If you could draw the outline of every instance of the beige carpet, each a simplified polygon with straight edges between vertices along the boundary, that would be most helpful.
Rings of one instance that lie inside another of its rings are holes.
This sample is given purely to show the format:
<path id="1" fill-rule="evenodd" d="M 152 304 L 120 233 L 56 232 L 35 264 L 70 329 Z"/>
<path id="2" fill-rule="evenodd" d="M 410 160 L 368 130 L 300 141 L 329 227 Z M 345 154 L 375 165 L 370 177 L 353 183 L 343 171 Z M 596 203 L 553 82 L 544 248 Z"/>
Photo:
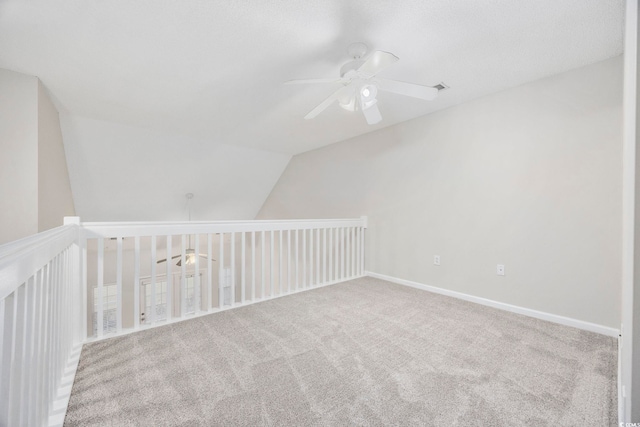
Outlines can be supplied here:
<path id="1" fill-rule="evenodd" d="M 69 426 L 260 426 L 390 426 L 614 426 L 616 422 L 616 343 L 614 339 L 374 279 L 364 278 L 88 345 L 83 350 L 65 422 Z"/>

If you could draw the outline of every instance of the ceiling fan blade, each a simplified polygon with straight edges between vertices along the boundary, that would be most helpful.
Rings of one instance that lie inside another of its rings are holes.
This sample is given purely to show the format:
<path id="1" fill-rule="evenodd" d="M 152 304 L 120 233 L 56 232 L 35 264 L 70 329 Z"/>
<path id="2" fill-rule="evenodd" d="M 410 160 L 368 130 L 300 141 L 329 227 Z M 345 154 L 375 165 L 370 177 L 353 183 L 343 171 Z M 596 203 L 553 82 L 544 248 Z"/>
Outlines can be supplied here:
<path id="1" fill-rule="evenodd" d="M 306 119 L 311 119 L 315 117 L 327 108 L 330 104 L 339 99 L 345 94 L 350 91 L 350 86 L 344 86 L 336 91 L 327 98 L 304 117 Z"/>
<path id="2" fill-rule="evenodd" d="M 380 51 L 376 51 L 371 54 L 361 66 L 357 69 L 358 73 L 361 73 L 369 76 L 373 76 L 385 68 L 391 65 L 399 60 L 399 58 L 392 54 L 388 52 Z"/>
<path id="3" fill-rule="evenodd" d="M 181 265 L 181 260 L 179 260 L 176 264 L 177 266 L 181 266 L 182 264 Z"/>
<path id="4" fill-rule="evenodd" d="M 374 104 L 367 108 L 363 110 L 363 113 L 368 124 L 371 125 L 375 124 L 381 121 L 382 117 L 380 112 L 377 106 L 377 103 L 374 103 Z"/>
<path id="5" fill-rule="evenodd" d="M 198 255 L 203 258 L 207 259 L 209 258 L 205 255 L 201 254 Z M 216 261 L 215 259 L 211 258 L 211 261 Z"/>
<path id="6" fill-rule="evenodd" d="M 386 79 L 376 79 L 378 88 L 382 90 L 403 95 L 417 98 L 425 100 L 432 100 L 436 98 L 438 94 L 438 88 L 409 83 Z"/>
<path id="7" fill-rule="evenodd" d="M 291 80 L 284 83 L 285 85 L 302 84 L 307 84 L 330 83 L 344 83 L 345 81 L 344 79 L 340 78 L 323 78 L 319 79 L 307 79 Z"/>
<path id="8" fill-rule="evenodd" d="M 167 261 L 167 258 L 159 260 L 158 259 L 157 264 L 162 263 Z M 178 258 L 182 257 L 180 256 L 182 255 L 177 255 L 172 257 L 171 256 L 171 260 Z"/>

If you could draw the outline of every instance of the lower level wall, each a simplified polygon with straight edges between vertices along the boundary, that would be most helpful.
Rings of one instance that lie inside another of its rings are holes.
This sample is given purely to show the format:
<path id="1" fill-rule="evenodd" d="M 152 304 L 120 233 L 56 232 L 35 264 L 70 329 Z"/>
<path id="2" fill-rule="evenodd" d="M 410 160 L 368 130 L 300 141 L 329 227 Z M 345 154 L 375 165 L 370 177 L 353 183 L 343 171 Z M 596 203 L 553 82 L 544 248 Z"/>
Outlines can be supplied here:
<path id="1" fill-rule="evenodd" d="M 366 269 L 378 273 L 420 283 L 436 284 L 448 290 L 617 329 L 620 324 L 620 292 L 621 268 L 622 60 L 618 57 L 531 83 L 294 157 L 261 209 L 257 219 L 368 217 Z M 505 276 L 496 275 L 497 264 L 505 264 Z M 434 255 L 440 255 L 440 267 L 433 264 Z"/>

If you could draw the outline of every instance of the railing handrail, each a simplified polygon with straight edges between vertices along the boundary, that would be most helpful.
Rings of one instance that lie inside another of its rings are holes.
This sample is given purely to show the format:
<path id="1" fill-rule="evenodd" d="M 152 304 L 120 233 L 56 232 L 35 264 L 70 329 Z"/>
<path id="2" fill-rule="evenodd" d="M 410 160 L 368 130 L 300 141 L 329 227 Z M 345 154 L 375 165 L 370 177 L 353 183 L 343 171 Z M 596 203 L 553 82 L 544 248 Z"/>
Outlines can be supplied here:
<path id="1" fill-rule="evenodd" d="M 37 234 L 4 244 L 0 246 L 0 301 L 12 293 L 27 279 L 59 253 L 74 243 L 78 241 L 78 227 L 74 225 L 64 225 Z"/>
<path id="2" fill-rule="evenodd" d="M 205 221 L 129 221 L 100 221 L 82 222 L 83 226 L 93 227 L 94 226 L 106 226 L 129 225 L 178 225 L 201 224 L 229 224 L 262 223 L 294 223 L 317 222 L 346 221 L 360 221 L 365 217 L 359 217 L 357 218 L 322 218 L 318 219 L 314 218 L 300 219 L 281 219 L 277 220 L 273 219 L 263 220 L 227 220 Z"/>
<path id="3" fill-rule="evenodd" d="M 220 233 L 250 231 L 275 231 L 284 229 L 299 230 L 318 228 L 359 226 L 366 226 L 366 217 L 346 219 L 305 219 L 283 220 L 253 220 L 231 221 L 206 221 L 148 222 L 90 222 L 82 223 L 81 226 L 87 238 L 104 237 L 132 237 L 138 235 L 167 235 Z"/>

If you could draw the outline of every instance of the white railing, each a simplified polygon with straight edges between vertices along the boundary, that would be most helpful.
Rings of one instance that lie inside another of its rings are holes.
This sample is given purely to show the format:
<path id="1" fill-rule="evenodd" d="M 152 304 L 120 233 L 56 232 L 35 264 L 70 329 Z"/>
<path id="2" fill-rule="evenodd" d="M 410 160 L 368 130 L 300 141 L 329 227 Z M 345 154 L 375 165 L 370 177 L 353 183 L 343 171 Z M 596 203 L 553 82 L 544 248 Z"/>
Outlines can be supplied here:
<path id="1" fill-rule="evenodd" d="M 0 426 L 55 426 L 63 424 L 82 345 L 89 340 L 99 339 L 258 302 L 339 282 L 364 275 L 366 219 L 273 221 L 198 222 L 180 223 L 81 223 L 78 217 L 65 218 L 65 225 L 0 247 Z"/>
<path id="2" fill-rule="evenodd" d="M 323 220 L 158 223 L 83 223 L 83 268 L 88 307 L 85 326 L 91 339 L 98 339 L 257 302 L 362 276 L 364 272 L 364 236 L 367 222 L 365 217 L 357 219 Z"/>
<path id="3" fill-rule="evenodd" d="M 84 339 L 79 320 L 81 316 L 81 275 L 79 257 L 79 227 L 70 224 L 33 236 L 0 247 L 0 426 L 29 426 L 62 425 L 80 352 L 81 344 Z"/>

